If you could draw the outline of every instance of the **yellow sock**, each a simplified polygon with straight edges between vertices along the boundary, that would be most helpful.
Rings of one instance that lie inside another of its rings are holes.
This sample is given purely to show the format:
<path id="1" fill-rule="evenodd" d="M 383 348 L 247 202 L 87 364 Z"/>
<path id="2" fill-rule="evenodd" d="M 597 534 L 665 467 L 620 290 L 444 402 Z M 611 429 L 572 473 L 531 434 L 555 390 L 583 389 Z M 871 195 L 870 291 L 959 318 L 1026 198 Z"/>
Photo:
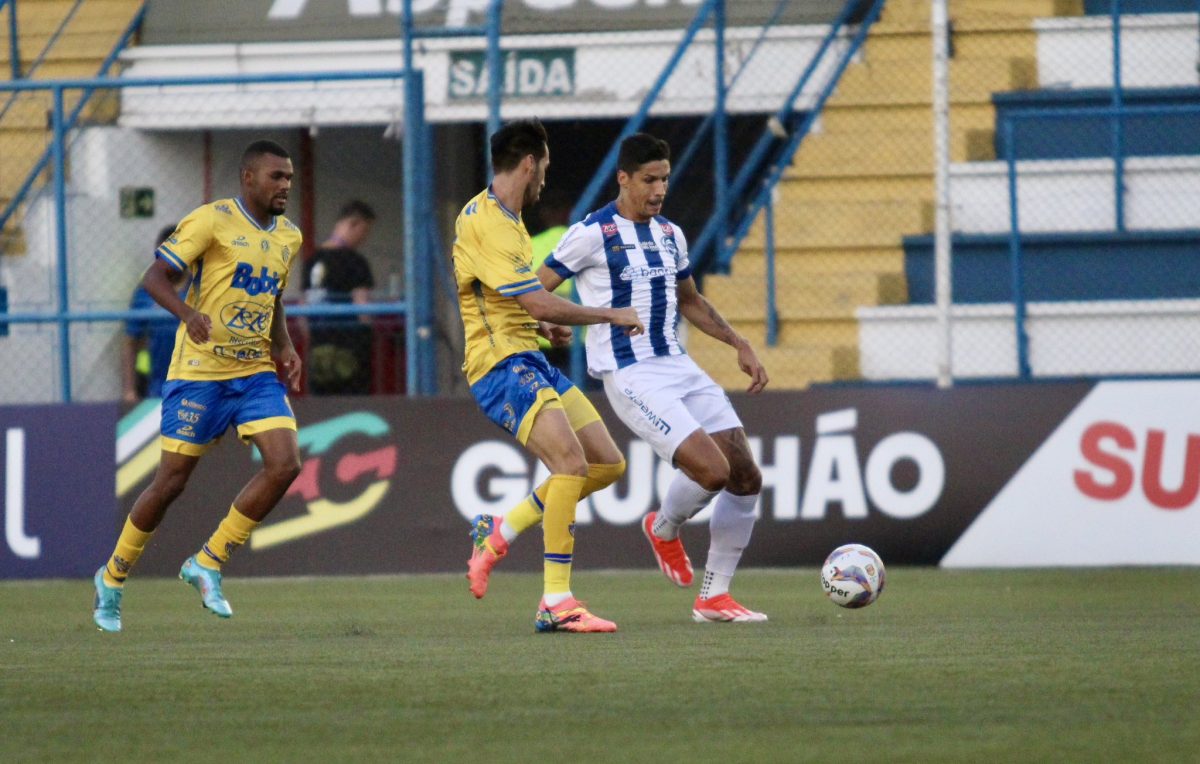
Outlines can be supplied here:
<path id="1" fill-rule="evenodd" d="M 549 480 L 537 487 L 534 492 L 504 516 L 504 521 L 517 535 L 542 521 Z M 615 464 L 589 464 L 588 471 L 580 497 L 581 499 L 617 481 L 624 473 L 627 463 L 623 460 Z"/>
<path id="2" fill-rule="evenodd" d="M 543 521 L 544 543 L 544 590 L 547 595 L 570 592 L 570 577 L 573 557 L 575 512 L 586 478 L 572 475 L 552 475 L 547 481 L 547 492 Z"/>
<path id="3" fill-rule="evenodd" d="M 112 555 L 106 564 L 103 578 L 106 585 L 118 588 L 122 587 L 130 570 L 140 557 L 153 532 L 142 531 L 134 526 L 131 519 L 127 518 Z"/>
<path id="4" fill-rule="evenodd" d="M 247 541 L 251 533 L 259 524 L 239 512 L 235 506 L 231 506 L 228 514 L 222 521 L 214 533 L 196 556 L 198 564 L 212 570 L 220 570 L 223 563 L 227 562 L 232 552 Z"/>

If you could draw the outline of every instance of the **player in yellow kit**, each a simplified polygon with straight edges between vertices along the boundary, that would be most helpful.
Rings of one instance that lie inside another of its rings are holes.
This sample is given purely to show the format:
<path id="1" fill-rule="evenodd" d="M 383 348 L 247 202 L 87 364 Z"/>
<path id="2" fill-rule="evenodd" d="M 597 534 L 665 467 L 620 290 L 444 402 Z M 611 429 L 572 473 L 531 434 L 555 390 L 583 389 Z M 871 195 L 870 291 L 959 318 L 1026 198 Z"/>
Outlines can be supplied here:
<path id="1" fill-rule="evenodd" d="M 633 308 L 585 308 L 543 290 L 532 268 L 532 244 L 521 217 L 522 210 L 536 202 L 544 185 L 549 153 L 545 128 L 535 119 L 508 123 L 490 138 L 494 182 L 465 205 L 457 219 L 453 255 L 459 302 L 466 337 L 464 369 L 473 394 L 486 415 L 550 468 L 551 475 L 534 493 L 500 519 L 485 515 L 475 517 L 472 535 L 475 542 L 468 573 L 472 594 L 483 597 L 492 567 L 507 553 L 508 539 L 541 521 L 544 534 L 544 593 L 534 620 L 537 631 L 613 632 L 617 625 L 588 612 L 570 590 L 575 508 L 580 498 L 619 479 L 626 464 L 595 409 L 581 392 L 545 360 L 538 347 L 539 332 L 555 343 L 570 340 L 568 325 L 611 323 L 638 335 L 644 330 Z"/>
<path id="2" fill-rule="evenodd" d="M 120 601 L 126 577 L 173 500 L 181 493 L 200 457 L 232 424 L 242 440 L 256 444 L 264 466 L 242 490 L 214 534 L 181 568 L 180 577 L 199 591 L 205 608 L 228 619 L 233 613 L 221 590 L 221 566 L 282 497 L 300 470 L 296 425 L 284 385 L 276 377 L 276 362 L 286 373 L 290 387 L 297 391 L 302 367 L 288 333 L 282 298 L 292 262 L 300 251 L 302 237 L 297 227 L 283 216 L 294 171 L 287 151 L 271 141 L 256 141 L 245 150 L 240 163 L 240 196 L 207 204 L 191 212 L 159 249 L 142 282 L 149 295 L 180 320 L 172 361 L 163 390 L 160 463 L 153 480 L 136 501 L 109 560 L 95 574 L 94 622 L 102 631 L 121 631 Z M 193 284 L 184 301 L 173 290 L 171 274 L 189 271 Z"/>

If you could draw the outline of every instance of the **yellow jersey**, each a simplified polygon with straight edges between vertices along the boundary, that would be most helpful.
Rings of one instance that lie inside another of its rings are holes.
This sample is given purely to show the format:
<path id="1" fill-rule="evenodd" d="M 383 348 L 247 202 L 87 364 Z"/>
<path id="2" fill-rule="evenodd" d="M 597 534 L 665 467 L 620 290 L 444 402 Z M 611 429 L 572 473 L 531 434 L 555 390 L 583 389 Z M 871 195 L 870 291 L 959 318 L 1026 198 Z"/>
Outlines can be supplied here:
<path id="1" fill-rule="evenodd" d="M 502 359 L 520 352 L 538 350 L 538 322 L 515 300 L 516 296 L 542 288 L 533 270 L 531 239 L 520 216 L 505 207 L 488 187 L 470 200 L 461 211 L 455 223 L 455 239 L 452 252 L 461 315 L 465 333 L 465 355 L 463 370 L 470 384 L 474 384 Z"/>
<path id="2" fill-rule="evenodd" d="M 212 325 L 209 341 L 200 345 L 191 340 L 182 321 L 177 331 L 167 380 L 225 380 L 276 369 L 270 353 L 270 334 L 276 297 L 284 292 L 292 260 L 300 251 L 302 237 L 298 227 L 282 216 L 276 216 L 265 229 L 243 207 L 239 198 L 221 200 L 199 207 L 182 220 L 173 234 L 157 249 L 157 256 L 179 271 L 191 271 L 192 281 L 186 300 L 191 307 L 211 317 Z"/>

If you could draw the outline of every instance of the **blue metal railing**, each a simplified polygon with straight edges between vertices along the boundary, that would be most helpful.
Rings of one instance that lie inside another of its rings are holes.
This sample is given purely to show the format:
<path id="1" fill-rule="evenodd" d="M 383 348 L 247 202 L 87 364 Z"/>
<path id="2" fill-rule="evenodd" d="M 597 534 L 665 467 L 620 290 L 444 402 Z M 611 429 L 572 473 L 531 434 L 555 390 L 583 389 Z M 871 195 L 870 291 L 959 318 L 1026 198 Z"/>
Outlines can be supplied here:
<path id="1" fill-rule="evenodd" d="M 760 189 L 741 216 L 736 231 L 727 241 L 718 237 L 721 228 L 712 222 L 704 228 L 695 245 L 699 267 L 705 267 L 708 261 L 715 256 L 717 270 L 728 270 L 729 262 L 748 233 L 759 211 L 765 206 L 803 140 L 808 134 L 852 58 L 866 39 L 870 29 L 882 11 L 885 0 L 874 0 L 870 9 L 860 24 L 850 43 L 842 52 L 831 76 L 798 128 L 794 131 L 773 165 L 762 179 Z M 859 3 L 849 2 L 843 9 L 787 100 L 774 117 L 776 125 L 786 125 L 795 111 L 794 104 L 841 30 L 859 8 Z M 776 138 L 768 130 L 763 133 L 732 185 L 730 199 L 737 199 L 748 190 L 758 163 L 770 149 Z M 728 207 L 716 211 L 713 218 L 728 217 L 733 211 Z"/>
<path id="2" fill-rule="evenodd" d="M 1010 207 L 1008 236 L 1009 244 L 1011 293 L 1013 298 L 1019 375 L 1023 380 L 1032 377 L 1026 308 L 1023 241 L 1019 208 L 1018 124 L 1027 121 L 1031 122 L 1068 119 L 1103 119 L 1115 122 L 1133 117 L 1145 117 L 1183 115 L 1200 115 L 1200 103 L 1189 105 L 1154 105 L 1140 106 L 1123 103 L 1119 106 L 1077 108 L 1069 107 L 1013 110 L 1003 116 L 998 128 L 1003 137 L 1005 150 L 1003 159 L 1007 170 L 1007 196 Z M 1114 190 L 1113 233 L 1125 233 L 1127 229 L 1125 196 L 1129 192 L 1125 187 L 1126 173 L 1124 167 L 1127 157 L 1123 155 L 1114 158 L 1114 177 L 1120 177 L 1120 182 Z"/>
<path id="3" fill-rule="evenodd" d="M 412 0 L 403 0 L 400 19 L 403 48 L 403 68 L 412 75 L 405 78 L 405 134 L 403 144 L 405 291 L 412 296 L 412 310 L 406 317 L 405 332 L 408 394 L 413 395 L 429 395 L 436 392 L 436 358 L 434 345 L 435 313 L 433 298 L 435 270 L 429 258 L 441 257 L 440 236 L 432 203 L 434 192 L 432 174 L 422 169 L 435 166 L 432 151 L 432 137 L 424 116 L 424 73 L 414 67 L 413 44 L 417 38 L 483 36 L 487 39 L 486 62 L 488 73 L 488 135 L 499 129 L 503 80 L 500 47 L 503 0 L 490 0 L 487 9 L 487 21 L 485 25 L 453 28 L 417 28 L 413 23 Z M 491 179 L 490 148 L 485 152 L 486 174 Z"/>
<path id="4" fill-rule="evenodd" d="M 0 10 L 7 6 L 9 11 L 8 18 L 11 80 L 18 80 L 21 76 L 20 52 L 17 15 L 17 0 L 0 0 Z"/>
<path id="5" fill-rule="evenodd" d="M 23 202 L 42 171 L 50 160 L 52 155 L 52 147 L 48 145 L 0 216 L 0 230 L 4 229 L 19 206 Z M 125 49 L 143 22 L 145 14 L 144 3 L 100 66 L 96 80 L 65 80 L 57 82 L 93 83 L 101 81 L 116 62 L 121 51 Z M 64 130 L 71 130 L 89 101 L 94 90 L 87 86 L 76 84 L 63 86 L 83 89 L 83 95 L 65 121 Z M 3 112 L 0 112 L 1 118 L 21 91 L 49 90 L 45 86 L 49 81 L 22 87 L 15 81 L 4 87 L 0 87 L 0 91 L 9 90 L 11 94 Z"/>
<path id="6" fill-rule="evenodd" d="M 24 92 L 49 91 L 53 99 L 52 122 L 52 142 L 38 167 L 44 167 L 48 160 L 52 165 L 55 214 L 55 258 L 58 275 L 57 294 L 58 310 L 33 313 L 0 314 L 0 326 L 22 323 L 57 323 L 59 328 L 59 358 L 63 403 L 72 401 L 70 325 L 76 322 L 112 321 L 140 317 L 146 311 L 71 311 L 70 306 L 70 281 L 68 273 L 69 232 L 67 228 L 65 171 L 67 135 L 82 106 L 84 98 L 68 116 L 63 93 L 68 90 L 82 90 L 89 94 L 99 89 L 312 82 L 331 81 L 400 80 L 408 75 L 402 71 L 369 71 L 362 72 L 256 75 L 162 78 L 110 78 L 0 82 L 0 91 Z M 406 324 L 413 324 L 407 313 L 415 302 L 407 300 L 367 305 L 339 306 L 298 306 L 287 311 L 293 315 L 406 315 Z M 422 107 L 405 115 L 418 125 L 418 133 L 423 130 Z M 409 367 L 411 373 L 431 375 L 420 364 Z M 410 282 L 410 294 L 424 282 Z M 405 170 L 416 172 L 411 165 Z"/>

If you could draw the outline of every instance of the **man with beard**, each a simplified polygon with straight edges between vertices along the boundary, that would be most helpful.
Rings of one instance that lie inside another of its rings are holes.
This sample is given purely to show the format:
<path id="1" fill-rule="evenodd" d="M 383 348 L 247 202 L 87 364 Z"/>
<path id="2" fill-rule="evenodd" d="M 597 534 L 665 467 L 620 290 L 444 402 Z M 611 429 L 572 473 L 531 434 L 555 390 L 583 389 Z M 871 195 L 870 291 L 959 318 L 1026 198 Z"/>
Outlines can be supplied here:
<path id="1" fill-rule="evenodd" d="M 172 360 L 163 390 L 160 462 L 152 482 L 136 500 L 109 560 L 96 572 L 93 620 L 102 631 L 121 631 L 121 599 L 126 578 L 174 499 L 181 493 L 200 458 L 232 424 L 243 442 L 253 442 L 262 457 L 263 468 L 244 486 L 212 537 L 181 567 L 180 578 L 198 590 L 205 608 L 226 619 L 233 613 L 221 590 L 221 567 L 279 501 L 300 470 L 296 425 L 285 387 L 277 377 L 277 365 L 284 370 L 291 389 L 297 391 L 302 367 L 287 330 L 282 298 L 291 264 L 303 241 L 299 229 L 283 216 L 293 175 L 293 166 L 286 149 L 271 141 L 256 141 L 246 148 L 240 162 L 240 195 L 201 206 L 188 215 L 159 247 L 142 283 L 155 301 L 179 319 Z M 171 274 L 189 272 L 192 285 L 185 301 L 176 293 Z"/>
<path id="2" fill-rule="evenodd" d="M 571 332 L 565 325 L 611 324 L 615 332 L 636 336 L 644 330 L 634 308 L 585 308 L 544 290 L 532 270 L 532 243 L 520 214 L 539 199 L 550 160 L 546 130 L 537 119 L 510 122 L 490 137 L 494 182 L 465 205 L 456 221 L 452 256 L 465 335 L 464 371 L 474 397 L 486 415 L 546 465 L 552 475 L 528 497 L 502 517 L 476 516 L 471 533 L 474 543 L 467 576 L 473 596 L 483 597 L 492 568 L 507 553 L 508 539 L 541 521 L 544 531 L 544 594 L 534 618 L 536 631 L 614 632 L 617 625 L 590 613 L 571 593 L 570 576 L 573 556 L 575 506 L 581 498 L 618 480 L 626 464 L 594 407 L 538 350 L 538 333 L 557 344 L 568 342 Z"/>

